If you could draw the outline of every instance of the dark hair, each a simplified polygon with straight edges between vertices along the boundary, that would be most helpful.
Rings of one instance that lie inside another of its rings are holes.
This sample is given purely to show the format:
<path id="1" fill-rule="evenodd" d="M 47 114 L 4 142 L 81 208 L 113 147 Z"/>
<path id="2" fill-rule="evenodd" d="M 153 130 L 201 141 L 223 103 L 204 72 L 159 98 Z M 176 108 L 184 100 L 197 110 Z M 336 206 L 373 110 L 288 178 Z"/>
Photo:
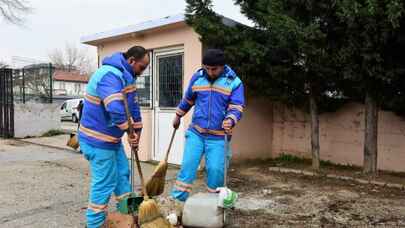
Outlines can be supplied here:
<path id="1" fill-rule="evenodd" d="M 147 50 L 144 47 L 140 46 L 134 46 L 127 50 L 127 52 L 123 53 L 123 57 L 124 55 L 125 59 L 127 59 L 131 57 L 135 58 L 136 61 L 141 60 L 147 54 Z"/>
<path id="2" fill-rule="evenodd" d="M 205 52 L 202 60 L 204 65 L 213 66 L 221 66 L 225 65 L 226 59 L 225 61 L 225 56 L 223 51 L 219 49 L 207 49 Z"/>

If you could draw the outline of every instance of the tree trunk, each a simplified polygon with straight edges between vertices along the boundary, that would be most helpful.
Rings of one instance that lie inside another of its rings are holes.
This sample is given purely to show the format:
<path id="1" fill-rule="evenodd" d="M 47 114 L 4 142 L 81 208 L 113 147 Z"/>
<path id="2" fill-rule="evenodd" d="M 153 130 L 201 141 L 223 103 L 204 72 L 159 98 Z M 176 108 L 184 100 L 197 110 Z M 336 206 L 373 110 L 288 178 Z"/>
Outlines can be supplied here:
<path id="1" fill-rule="evenodd" d="M 319 153 L 320 149 L 319 138 L 319 116 L 317 103 L 314 96 L 311 94 L 309 98 L 310 102 L 310 106 L 311 126 L 311 139 L 312 159 L 312 166 L 313 170 L 319 171 L 320 165 L 320 160 Z"/>
<path id="2" fill-rule="evenodd" d="M 377 147 L 378 125 L 378 106 L 376 101 L 372 95 L 367 91 L 365 99 L 365 130 L 364 151 L 363 172 L 369 174 L 369 173 L 373 174 L 377 174 Z"/>

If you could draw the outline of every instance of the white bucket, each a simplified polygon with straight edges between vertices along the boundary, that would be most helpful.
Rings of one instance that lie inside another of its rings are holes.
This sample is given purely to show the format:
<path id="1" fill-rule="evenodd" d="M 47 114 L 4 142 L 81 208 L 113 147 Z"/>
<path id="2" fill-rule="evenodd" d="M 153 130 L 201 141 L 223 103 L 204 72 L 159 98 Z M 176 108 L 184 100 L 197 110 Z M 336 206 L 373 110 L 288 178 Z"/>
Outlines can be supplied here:
<path id="1" fill-rule="evenodd" d="M 197 227 L 214 228 L 221 228 L 225 226 L 224 217 L 224 209 L 219 207 L 218 206 L 218 199 L 219 195 L 216 193 L 197 193 L 197 194 L 190 196 L 185 203 L 184 206 L 182 218 L 182 224 L 185 226 Z"/>

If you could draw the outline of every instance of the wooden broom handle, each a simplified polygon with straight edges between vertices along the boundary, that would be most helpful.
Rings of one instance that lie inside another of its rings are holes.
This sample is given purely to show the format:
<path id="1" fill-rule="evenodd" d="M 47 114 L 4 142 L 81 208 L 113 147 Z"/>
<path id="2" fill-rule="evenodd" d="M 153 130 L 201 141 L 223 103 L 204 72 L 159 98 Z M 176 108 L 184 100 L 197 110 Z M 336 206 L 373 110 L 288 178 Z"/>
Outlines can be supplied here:
<path id="1" fill-rule="evenodd" d="M 141 185 L 142 189 L 145 199 L 149 199 L 149 197 L 147 194 L 144 178 L 139 159 L 138 150 L 139 152 L 139 147 L 134 148 L 134 147 L 130 145 L 131 147 L 131 152 L 135 154 L 135 159 L 137 166 L 138 171 L 140 176 L 141 181 Z M 128 103 L 126 94 L 123 91 L 122 93 L 123 97 L 124 105 L 125 110 L 128 121 L 128 129 L 130 136 L 127 137 L 129 137 L 133 135 L 134 131 L 131 119 L 131 115 L 129 111 Z"/>
<path id="2" fill-rule="evenodd" d="M 141 166 L 138 154 L 139 148 L 138 146 L 135 150 L 134 155 L 135 153 L 135 159 L 137 166 L 138 171 L 140 176 L 141 182 L 142 191 L 145 199 L 149 199 L 149 197 L 147 193 L 145 182 L 143 174 L 141 167 Z M 131 149 L 134 150 L 134 148 Z"/>
<path id="3" fill-rule="evenodd" d="M 167 150 L 165 157 L 165 162 L 169 161 L 168 160 L 169 154 L 174 140 L 175 134 L 177 130 L 178 129 L 174 128 L 172 133 L 171 138 L 168 149 Z"/>

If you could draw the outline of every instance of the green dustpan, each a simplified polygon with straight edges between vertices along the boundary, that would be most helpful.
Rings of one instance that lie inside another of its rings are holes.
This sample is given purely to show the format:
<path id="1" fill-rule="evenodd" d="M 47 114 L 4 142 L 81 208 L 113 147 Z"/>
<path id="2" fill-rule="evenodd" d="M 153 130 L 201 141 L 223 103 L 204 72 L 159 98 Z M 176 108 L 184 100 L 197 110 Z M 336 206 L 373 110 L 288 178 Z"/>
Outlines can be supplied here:
<path id="1" fill-rule="evenodd" d="M 133 192 L 129 194 L 117 203 L 117 211 L 123 214 L 135 214 L 138 212 L 139 206 L 143 201 L 144 200 L 143 196 L 140 196 Z"/>
<path id="2" fill-rule="evenodd" d="M 117 211 L 123 214 L 137 214 L 140 205 L 143 201 L 144 200 L 143 196 L 139 196 L 136 192 L 132 192 L 126 196 L 117 203 Z M 129 130 L 128 135 L 128 138 L 134 131 L 131 120 L 131 115 L 129 111 L 128 103 L 127 98 L 125 93 L 122 93 L 123 97 L 125 111 L 127 119 L 129 123 L 128 130 Z M 131 149 L 130 164 L 131 165 L 130 170 L 130 184 L 132 191 L 135 189 L 134 166 L 134 151 L 132 147 Z"/>

